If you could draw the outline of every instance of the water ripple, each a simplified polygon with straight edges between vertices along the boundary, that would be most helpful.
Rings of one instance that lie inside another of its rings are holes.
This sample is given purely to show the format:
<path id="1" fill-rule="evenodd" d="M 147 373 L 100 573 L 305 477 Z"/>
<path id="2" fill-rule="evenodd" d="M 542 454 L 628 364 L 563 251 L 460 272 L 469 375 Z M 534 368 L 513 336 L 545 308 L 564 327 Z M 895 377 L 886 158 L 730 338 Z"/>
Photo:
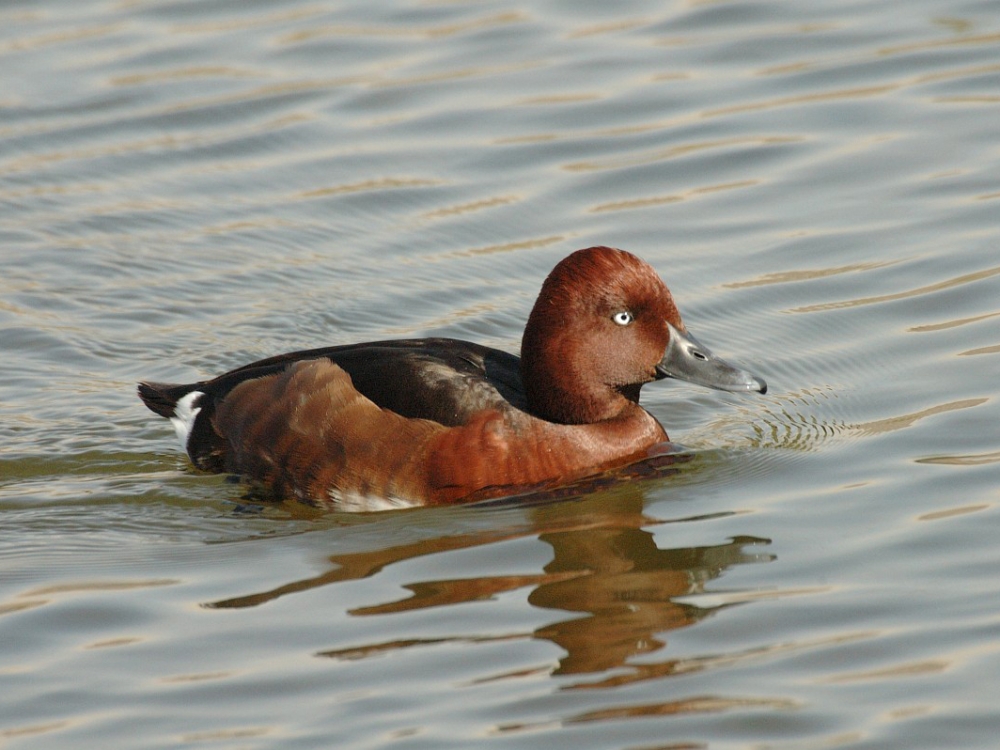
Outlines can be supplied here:
<path id="1" fill-rule="evenodd" d="M 995 276 L 1000 275 L 1000 266 L 999 266 L 957 276 L 946 280 L 899 292 L 840 301 L 836 302 L 810 305 L 795 308 L 789 311 L 796 313 L 809 313 L 878 304 L 927 295 L 954 288 L 975 283 Z"/>

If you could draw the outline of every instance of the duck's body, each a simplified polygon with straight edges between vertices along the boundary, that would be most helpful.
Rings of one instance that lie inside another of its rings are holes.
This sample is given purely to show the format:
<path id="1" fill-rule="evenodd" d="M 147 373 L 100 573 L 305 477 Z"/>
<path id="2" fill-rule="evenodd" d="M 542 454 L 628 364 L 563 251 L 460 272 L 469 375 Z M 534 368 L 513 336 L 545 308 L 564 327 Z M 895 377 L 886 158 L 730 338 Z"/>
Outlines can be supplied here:
<path id="1" fill-rule="evenodd" d="M 686 334 L 668 291 L 651 267 L 628 253 L 603 247 L 576 252 L 560 263 L 545 282 L 526 329 L 520 357 L 468 342 L 446 339 L 385 341 L 295 352 L 250 364 L 208 381 L 187 385 L 139 384 L 139 395 L 151 410 L 171 419 L 195 466 L 208 471 L 238 473 L 254 479 L 276 495 L 367 505 L 372 498 L 394 504 L 438 504 L 500 496 L 570 481 L 636 460 L 669 438 L 657 420 L 637 404 L 641 384 L 671 375 L 730 390 L 766 390 L 764 382 L 715 358 Z"/>

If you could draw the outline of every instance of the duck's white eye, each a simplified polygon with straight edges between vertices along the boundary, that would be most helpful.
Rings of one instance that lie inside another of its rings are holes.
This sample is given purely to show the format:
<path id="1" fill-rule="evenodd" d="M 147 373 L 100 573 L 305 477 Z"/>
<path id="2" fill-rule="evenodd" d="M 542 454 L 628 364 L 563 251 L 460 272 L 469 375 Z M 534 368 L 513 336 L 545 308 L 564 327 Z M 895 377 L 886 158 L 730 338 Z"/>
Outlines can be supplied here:
<path id="1" fill-rule="evenodd" d="M 612 316 L 612 320 L 617 324 L 623 326 L 629 325 L 633 320 L 633 315 L 627 311 L 621 311 L 616 313 Z"/>

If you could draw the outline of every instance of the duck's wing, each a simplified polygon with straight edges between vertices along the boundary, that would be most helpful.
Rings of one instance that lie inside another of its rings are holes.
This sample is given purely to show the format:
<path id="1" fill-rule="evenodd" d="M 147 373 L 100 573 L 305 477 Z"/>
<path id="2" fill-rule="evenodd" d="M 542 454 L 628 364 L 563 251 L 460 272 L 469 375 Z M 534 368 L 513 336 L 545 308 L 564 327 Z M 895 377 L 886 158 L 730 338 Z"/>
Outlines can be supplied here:
<path id="1" fill-rule="evenodd" d="M 464 425 L 477 414 L 490 409 L 506 412 L 526 409 L 526 400 L 520 374 L 519 358 L 509 353 L 464 341 L 438 338 L 434 339 L 404 340 L 342 346 L 319 352 L 319 356 L 328 358 L 349 374 L 356 390 L 382 408 L 391 410 L 405 417 L 428 419 L 446 426 Z"/>
<path id="2" fill-rule="evenodd" d="M 519 368 L 519 358 L 511 354 L 472 343 L 451 339 L 438 338 L 375 342 L 298 351 L 269 358 L 246 365 L 207 381 L 181 385 L 143 382 L 138 387 L 139 396 L 152 411 L 170 419 L 193 461 L 200 469 L 223 471 L 227 441 L 215 431 L 212 420 L 217 407 L 234 388 L 244 383 L 280 373 L 300 361 L 328 359 L 349 375 L 354 389 L 379 407 L 409 418 L 430 420 L 449 427 L 462 425 L 484 410 L 495 409 L 503 413 L 525 409 L 526 403 Z"/>

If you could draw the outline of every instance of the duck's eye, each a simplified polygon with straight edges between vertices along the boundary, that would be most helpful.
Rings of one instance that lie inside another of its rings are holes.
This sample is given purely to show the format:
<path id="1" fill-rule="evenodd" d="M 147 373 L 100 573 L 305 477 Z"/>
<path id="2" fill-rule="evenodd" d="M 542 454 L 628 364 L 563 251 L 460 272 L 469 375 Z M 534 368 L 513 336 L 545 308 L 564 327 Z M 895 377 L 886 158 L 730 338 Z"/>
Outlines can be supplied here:
<path id="1" fill-rule="evenodd" d="M 617 324 L 621 326 L 627 326 L 634 320 L 633 315 L 627 311 L 621 311 L 616 313 L 612 316 L 612 320 Z"/>

